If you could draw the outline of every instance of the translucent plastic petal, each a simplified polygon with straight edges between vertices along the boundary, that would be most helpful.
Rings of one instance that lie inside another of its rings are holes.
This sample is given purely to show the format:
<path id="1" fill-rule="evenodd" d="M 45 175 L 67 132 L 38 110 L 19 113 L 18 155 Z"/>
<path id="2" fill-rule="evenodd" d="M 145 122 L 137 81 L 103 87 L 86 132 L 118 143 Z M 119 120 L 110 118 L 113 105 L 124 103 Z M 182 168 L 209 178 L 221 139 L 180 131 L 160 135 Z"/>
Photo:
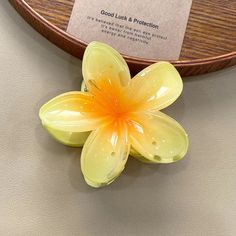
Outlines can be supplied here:
<path id="1" fill-rule="evenodd" d="M 130 87 L 129 85 L 129 90 L 130 98 L 131 96 L 138 105 L 139 103 L 142 110 L 159 110 L 164 108 L 168 106 L 174 102 L 180 95 L 182 91 L 183 87 L 182 80 L 178 72 L 173 65 L 167 62 L 159 62 L 148 67 L 142 71 L 133 78 Z"/>
<path id="2" fill-rule="evenodd" d="M 105 118 L 97 115 L 96 108 L 94 105 L 94 100 L 93 96 L 88 93 L 76 92 L 69 92 L 56 97 L 51 100 L 41 107 L 39 114 L 43 124 L 47 127 L 52 129 L 70 132 L 83 132 L 90 131 L 95 129 L 100 125 L 105 123 Z"/>
<path id="3" fill-rule="evenodd" d="M 128 142 L 127 128 L 122 125 L 118 123 L 112 124 L 114 125 L 104 127 L 92 132 L 88 138 L 83 148 L 81 159 L 81 166 L 83 174 L 87 183 L 91 186 L 96 187 L 100 187 L 108 184 L 112 182 L 117 178 L 124 168 L 128 157 L 129 153 L 130 146 Z"/>
<path id="4" fill-rule="evenodd" d="M 149 160 L 144 157 L 132 147 L 131 146 L 130 152 L 130 156 L 131 156 L 140 161 L 146 163 L 157 163 L 155 162 L 154 162 L 150 160 Z"/>
<path id="5" fill-rule="evenodd" d="M 91 85 L 96 85 L 97 80 L 103 79 L 107 80 L 111 83 L 116 83 L 122 86 L 126 86 L 130 81 L 130 73 L 127 64 L 123 58 L 116 50 L 109 46 L 105 44 L 98 42 L 93 42 L 88 45 L 85 51 L 83 59 L 82 68 L 83 76 L 88 90 L 90 90 Z"/>
<path id="6" fill-rule="evenodd" d="M 135 116 L 130 124 L 129 131 L 131 142 L 131 144 L 138 153 L 149 161 L 157 163 L 169 163 L 177 161 L 184 157 L 187 151 L 188 147 L 188 138 L 186 133 L 182 127 L 173 119 L 166 115 L 160 112 L 153 113 L 149 113 L 141 114 L 135 118 Z"/>
<path id="7" fill-rule="evenodd" d="M 90 133 L 91 132 L 71 132 L 58 130 L 45 126 L 44 126 L 47 130 L 51 136 L 59 142 L 65 145 L 73 147 L 82 147 L 87 139 Z"/>

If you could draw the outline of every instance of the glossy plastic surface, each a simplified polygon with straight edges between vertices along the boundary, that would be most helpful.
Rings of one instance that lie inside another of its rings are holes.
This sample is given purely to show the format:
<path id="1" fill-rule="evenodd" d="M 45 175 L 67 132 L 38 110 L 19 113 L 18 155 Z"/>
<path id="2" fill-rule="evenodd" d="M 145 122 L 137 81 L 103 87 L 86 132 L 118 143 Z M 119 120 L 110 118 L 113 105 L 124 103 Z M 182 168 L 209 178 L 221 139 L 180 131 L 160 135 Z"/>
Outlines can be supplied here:
<path id="1" fill-rule="evenodd" d="M 124 168 L 131 149 L 131 154 L 142 161 L 150 163 L 170 163 L 179 160 L 186 154 L 188 146 L 188 138 L 183 128 L 174 120 L 159 111 L 173 103 L 178 98 L 182 91 L 183 85 L 182 80 L 178 72 L 170 63 L 164 62 L 159 62 L 148 67 L 138 74 L 131 81 L 129 70 L 126 63 L 119 53 L 109 46 L 98 42 L 93 42 L 86 49 L 82 65 L 84 79 L 88 92 L 71 92 L 63 94 L 53 99 L 44 105 L 40 111 L 40 117 L 44 126 L 48 129 L 52 136 L 62 143 L 73 146 L 80 146 L 85 142 L 81 157 L 81 166 L 84 177 L 86 181 L 90 186 L 99 187 L 109 184 L 115 180 L 120 174 Z"/>

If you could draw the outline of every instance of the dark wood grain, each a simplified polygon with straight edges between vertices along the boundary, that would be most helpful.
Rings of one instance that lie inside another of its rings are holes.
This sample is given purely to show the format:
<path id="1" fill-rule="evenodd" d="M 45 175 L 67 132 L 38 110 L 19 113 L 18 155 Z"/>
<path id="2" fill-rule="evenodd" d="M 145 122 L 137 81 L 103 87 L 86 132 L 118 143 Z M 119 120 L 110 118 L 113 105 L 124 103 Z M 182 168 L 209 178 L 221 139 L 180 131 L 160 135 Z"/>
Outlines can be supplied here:
<path id="1" fill-rule="evenodd" d="M 224 1 L 216 0 L 193 0 L 193 3 L 183 45 L 179 61 L 171 61 L 178 69 L 183 76 L 195 75 L 218 70 L 236 64 L 236 0 L 228 0 Z M 66 30 L 73 6 L 74 0 L 9 0 L 12 4 L 25 19 L 42 34 L 52 42 L 66 51 L 75 56 L 81 58 L 83 54 L 86 44 L 83 42 L 66 33 Z M 137 72 L 155 61 L 152 60 L 142 60 L 138 58 L 131 57 L 124 55 L 133 72 Z"/>
<path id="2" fill-rule="evenodd" d="M 220 55 L 234 51 L 236 51 L 236 0 L 224 1 L 205 1 L 201 1 L 193 1 L 192 9 L 191 12 L 185 37 L 180 59 L 192 59 L 203 58 Z"/>

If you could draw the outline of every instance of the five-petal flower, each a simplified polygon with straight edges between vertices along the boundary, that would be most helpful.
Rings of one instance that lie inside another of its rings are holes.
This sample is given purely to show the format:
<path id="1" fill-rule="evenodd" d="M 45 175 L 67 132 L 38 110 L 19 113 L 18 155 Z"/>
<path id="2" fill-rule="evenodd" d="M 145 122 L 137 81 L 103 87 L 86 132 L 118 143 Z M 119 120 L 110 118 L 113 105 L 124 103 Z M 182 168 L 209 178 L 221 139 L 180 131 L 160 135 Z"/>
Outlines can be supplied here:
<path id="1" fill-rule="evenodd" d="M 159 111 L 173 103 L 181 94 L 183 86 L 182 79 L 174 66 L 167 62 L 159 62 L 148 67 L 139 73 L 131 80 L 129 69 L 125 61 L 119 53 L 109 46 L 105 44 L 97 42 L 93 42 L 88 45 L 84 55 L 82 67 L 83 76 L 88 92 L 68 92 L 56 97 L 45 104 L 40 110 L 40 117 L 44 126 L 58 141 L 71 146 L 80 146 L 84 145 L 81 156 L 81 166 L 82 172 L 86 181 L 90 186 L 99 187 L 109 184 L 117 178 L 124 168 L 128 158 L 129 154 L 144 162 L 155 163 L 169 163 L 174 162 L 180 159 L 186 154 L 188 147 L 188 140 L 187 135 L 184 130 L 176 121 Z"/>

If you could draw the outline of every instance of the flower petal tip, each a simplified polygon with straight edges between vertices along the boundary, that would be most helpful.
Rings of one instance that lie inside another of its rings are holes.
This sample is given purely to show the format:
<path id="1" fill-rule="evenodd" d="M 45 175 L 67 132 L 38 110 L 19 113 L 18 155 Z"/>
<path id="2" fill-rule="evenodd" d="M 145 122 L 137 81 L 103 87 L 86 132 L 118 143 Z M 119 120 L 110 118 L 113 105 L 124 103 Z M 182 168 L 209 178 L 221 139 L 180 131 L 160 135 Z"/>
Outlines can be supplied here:
<path id="1" fill-rule="evenodd" d="M 115 178 L 107 182 L 98 182 L 92 181 L 85 176 L 84 177 L 85 182 L 91 187 L 96 188 L 98 188 L 96 189 L 100 188 L 110 185 L 118 176 Z"/>

